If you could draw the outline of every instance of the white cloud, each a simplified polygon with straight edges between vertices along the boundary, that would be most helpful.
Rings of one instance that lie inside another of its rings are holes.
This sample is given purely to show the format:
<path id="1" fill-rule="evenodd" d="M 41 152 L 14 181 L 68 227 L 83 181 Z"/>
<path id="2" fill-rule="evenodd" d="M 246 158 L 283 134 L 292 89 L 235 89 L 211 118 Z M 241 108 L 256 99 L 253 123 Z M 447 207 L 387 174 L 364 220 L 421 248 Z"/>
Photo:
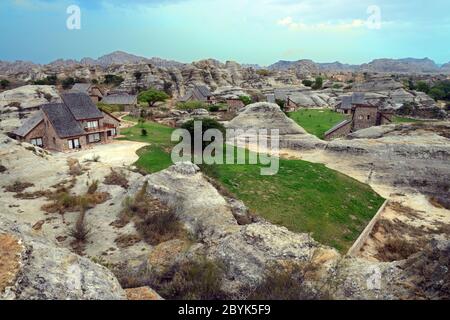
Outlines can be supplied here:
<path id="1" fill-rule="evenodd" d="M 283 26 L 287 27 L 292 30 L 299 31 L 342 31 L 355 29 L 359 29 L 363 28 L 367 26 L 367 22 L 363 20 L 359 19 L 355 19 L 350 21 L 330 22 L 326 22 L 309 24 L 301 22 L 297 22 L 291 17 L 289 16 L 284 18 L 277 21 L 277 24 Z"/>

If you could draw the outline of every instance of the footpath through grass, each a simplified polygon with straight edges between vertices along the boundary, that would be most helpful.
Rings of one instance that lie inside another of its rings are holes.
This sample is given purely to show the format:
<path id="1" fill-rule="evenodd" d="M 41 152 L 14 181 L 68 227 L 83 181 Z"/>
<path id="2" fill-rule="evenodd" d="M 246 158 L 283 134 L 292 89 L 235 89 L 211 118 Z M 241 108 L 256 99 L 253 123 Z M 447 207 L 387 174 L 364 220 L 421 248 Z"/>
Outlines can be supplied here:
<path id="1" fill-rule="evenodd" d="M 314 135 L 321 139 L 324 139 L 324 134 L 330 129 L 342 121 L 348 118 L 348 116 L 328 109 L 301 109 L 294 112 L 288 113 L 289 117 L 302 127 L 309 133 Z"/>
<path id="2" fill-rule="evenodd" d="M 327 168 L 321 164 L 316 164 L 298 160 L 286 160 L 280 159 L 280 171 L 274 176 L 260 176 L 260 165 L 220 165 L 202 166 L 204 172 L 213 178 L 225 188 L 246 204 L 253 212 L 257 213 L 269 221 L 287 227 L 290 231 L 311 233 L 316 240 L 344 252 L 352 245 L 382 204 L 384 200 L 367 185 L 361 183 L 349 177 Z M 136 164 L 140 168 L 150 173 L 165 169 L 171 165 L 170 151 L 174 144 L 169 141 L 173 129 L 159 124 L 148 122 L 122 131 L 128 140 L 151 143 L 151 146 L 142 149 L 137 153 L 140 157 Z M 147 136 L 141 136 L 141 129 L 147 129 Z"/>

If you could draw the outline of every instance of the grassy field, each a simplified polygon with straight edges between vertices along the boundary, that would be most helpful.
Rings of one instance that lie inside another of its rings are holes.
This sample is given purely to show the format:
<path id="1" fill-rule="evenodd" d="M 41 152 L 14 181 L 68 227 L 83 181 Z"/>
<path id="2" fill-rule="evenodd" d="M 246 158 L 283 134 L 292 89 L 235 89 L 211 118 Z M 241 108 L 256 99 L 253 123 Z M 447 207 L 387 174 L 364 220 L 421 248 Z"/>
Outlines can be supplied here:
<path id="1" fill-rule="evenodd" d="M 393 122 L 396 123 L 414 123 L 421 122 L 421 120 L 420 120 L 409 118 L 397 116 L 393 117 Z"/>
<path id="2" fill-rule="evenodd" d="M 151 145 L 138 151 L 139 159 L 136 163 L 138 167 L 145 170 L 150 173 L 158 172 L 167 168 L 172 164 L 170 154 L 170 150 L 174 145 L 170 140 L 173 129 L 153 122 L 145 122 L 147 123 L 137 125 L 133 127 L 121 130 L 121 134 L 125 136 L 124 140 L 128 140 L 140 142 L 145 142 Z M 125 120 L 137 122 L 136 118 L 129 117 L 125 117 Z M 147 130 L 147 136 L 142 136 L 142 129 Z"/>
<path id="3" fill-rule="evenodd" d="M 343 252 L 350 247 L 380 207 L 384 200 L 368 186 L 319 164 L 315 164 L 298 160 L 280 160 L 280 172 L 274 176 L 260 176 L 260 165 L 223 165 L 201 166 L 205 173 L 214 178 L 223 186 L 246 204 L 253 211 L 273 223 L 281 225 L 295 232 L 305 232 L 312 233 L 314 238 L 324 244 L 332 246 Z M 170 136 L 173 129 L 154 123 L 146 123 L 122 131 L 128 140 L 147 142 L 152 144 L 138 152 L 140 157 L 136 165 L 150 173 L 156 172 L 171 166 L 170 150 L 173 145 L 170 141 Z M 148 132 L 148 136 L 141 136 L 141 131 L 144 127 Z"/>
<path id="4" fill-rule="evenodd" d="M 338 113 L 331 110 L 306 109 L 302 109 L 297 111 L 289 113 L 289 117 L 302 127 L 309 133 L 314 135 L 321 139 L 325 138 L 323 134 L 334 126 L 347 118 L 347 116 L 343 114 Z"/>

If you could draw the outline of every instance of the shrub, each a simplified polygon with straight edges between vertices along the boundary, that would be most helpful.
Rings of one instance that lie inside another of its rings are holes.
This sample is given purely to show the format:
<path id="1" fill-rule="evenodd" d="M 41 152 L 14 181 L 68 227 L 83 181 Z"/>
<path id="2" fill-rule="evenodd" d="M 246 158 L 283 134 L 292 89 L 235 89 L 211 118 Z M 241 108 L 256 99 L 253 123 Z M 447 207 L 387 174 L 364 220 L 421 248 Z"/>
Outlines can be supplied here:
<path id="1" fill-rule="evenodd" d="M 56 85 L 57 83 L 57 76 L 55 75 L 50 75 L 52 76 L 48 76 L 45 78 L 40 80 L 34 81 L 34 84 L 37 85 Z"/>
<path id="2" fill-rule="evenodd" d="M 1 80 L 0 81 L 0 87 L 3 89 L 5 89 L 10 86 L 10 81 L 6 80 L 7 79 L 3 79 Z"/>
<path id="3" fill-rule="evenodd" d="M 87 192 L 88 194 L 92 194 L 91 195 L 96 193 L 98 189 L 99 181 L 97 180 L 93 181 L 89 186 Z"/>
<path id="4" fill-rule="evenodd" d="M 1 165 L 0 166 L 0 173 L 3 173 L 7 171 L 7 168 L 5 166 Z"/>
<path id="5" fill-rule="evenodd" d="M 403 239 L 397 238 L 389 238 L 384 245 L 383 249 L 380 249 L 376 257 L 382 261 L 397 261 L 406 259 L 419 251 L 417 243 L 416 245 Z"/>
<path id="6" fill-rule="evenodd" d="M 312 89 L 317 90 L 321 89 L 323 86 L 323 78 L 321 77 L 317 77 L 312 87 Z"/>
<path id="7" fill-rule="evenodd" d="M 220 109 L 219 105 L 213 105 L 209 107 L 209 111 L 212 112 L 218 112 Z"/>
<path id="8" fill-rule="evenodd" d="M 418 91 L 423 92 L 428 94 L 430 90 L 430 85 L 427 83 L 423 81 L 418 81 L 416 85 L 417 92 Z"/>
<path id="9" fill-rule="evenodd" d="M 226 294 L 223 292 L 222 287 L 224 272 L 224 267 L 218 262 L 209 260 L 204 257 L 200 257 L 195 261 L 186 261 L 172 267 L 162 278 L 167 280 L 152 284 L 159 293 L 164 297 L 168 299 L 179 300 L 222 300 L 226 298 Z"/>
<path id="10" fill-rule="evenodd" d="M 310 80 L 303 80 L 302 83 L 303 85 L 308 87 L 312 87 L 312 86 L 314 82 Z"/>
<path id="11" fill-rule="evenodd" d="M 78 176 L 82 175 L 83 171 L 83 170 L 78 160 L 77 159 L 69 158 L 67 161 L 69 168 L 69 174 L 72 176 Z"/>
<path id="12" fill-rule="evenodd" d="M 148 135 L 148 134 L 147 130 L 143 128 L 142 130 L 141 128 L 141 136 L 145 136 L 144 137 Z"/>
<path id="13" fill-rule="evenodd" d="M 4 187 L 7 192 L 17 193 L 21 193 L 26 189 L 34 186 L 34 184 L 32 183 L 16 181 L 11 185 L 7 185 L 9 186 Z"/>
<path id="14" fill-rule="evenodd" d="M 124 78 L 120 76 L 110 74 L 106 74 L 105 77 L 104 83 L 108 85 L 110 85 L 119 86 L 124 80 Z"/>
<path id="15" fill-rule="evenodd" d="M 129 198 L 124 202 L 124 208 L 121 214 L 120 220 L 115 223 L 119 226 L 122 225 L 126 225 L 130 220 L 134 221 L 136 229 L 142 238 L 149 244 L 154 245 L 173 239 L 182 237 L 186 237 L 185 231 L 174 211 L 156 199 L 147 194 L 147 182 L 133 199 Z"/>
<path id="16" fill-rule="evenodd" d="M 74 238 L 74 240 L 72 243 L 72 247 L 77 254 L 81 255 L 84 249 L 84 245 L 86 242 L 88 238 L 91 231 L 88 227 L 85 220 L 85 210 L 82 210 L 79 215 L 74 227 L 69 232 L 70 236 Z"/>
<path id="17" fill-rule="evenodd" d="M 256 70 L 256 73 L 261 76 L 266 77 L 270 76 L 272 73 L 272 72 L 266 69 L 259 69 L 261 70 Z"/>
<path id="18" fill-rule="evenodd" d="M 239 98 L 244 104 L 246 106 L 252 103 L 252 98 L 248 96 L 240 96 Z"/>
<path id="19" fill-rule="evenodd" d="M 62 86 L 64 89 L 68 89 L 69 88 L 75 84 L 75 79 L 71 77 L 67 77 L 69 78 L 66 78 L 61 82 Z"/>
<path id="20" fill-rule="evenodd" d="M 251 290 L 249 297 L 246 299 L 253 300 L 312 300 L 325 299 L 325 294 L 313 292 L 305 283 L 309 271 L 313 271 L 310 266 L 301 266 L 295 265 L 287 267 L 277 266 L 270 266 L 266 271 L 264 280 L 255 289 Z"/>
<path id="21" fill-rule="evenodd" d="M 186 102 L 180 102 L 176 104 L 177 109 L 182 110 L 188 111 L 192 111 L 196 109 L 205 109 L 209 106 L 208 105 L 200 101 L 190 101 Z"/>
<path id="22" fill-rule="evenodd" d="M 127 184 L 129 183 L 124 173 L 111 169 L 111 173 L 107 176 L 105 177 L 104 184 L 107 185 L 115 185 L 120 186 L 125 189 L 128 189 L 129 185 Z"/>

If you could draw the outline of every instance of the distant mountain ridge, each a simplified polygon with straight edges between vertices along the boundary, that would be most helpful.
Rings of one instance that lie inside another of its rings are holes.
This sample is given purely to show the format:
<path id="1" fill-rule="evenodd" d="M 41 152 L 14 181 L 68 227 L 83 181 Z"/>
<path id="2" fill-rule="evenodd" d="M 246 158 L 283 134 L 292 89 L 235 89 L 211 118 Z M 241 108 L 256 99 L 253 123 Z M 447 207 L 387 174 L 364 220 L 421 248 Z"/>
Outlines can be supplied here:
<path id="1" fill-rule="evenodd" d="M 450 62 L 440 66 L 432 60 L 428 58 L 421 59 L 411 58 L 405 58 L 403 59 L 376 59 L 368 63 L 359 65 L 345 64 L 337 61 L 329 63 L 317 63 L 311 60 L 305 59 L 294 61 L 281 60 L 271 65 L 266 67 L 255 64 L 245 64 L 239 65 L 243 68 L 251 68 L 255 70 L 266 68 L 273 71 L 282 71 L 292 69 L 297 73 L 340 72 L 354 72 L 405 73 L 450 73 Z M 95 59 L 87 57 L 80 60 L 68 59 L 58 59 L 46 65 L 42 65 L 27 61 L 21 61 L 9 62 L 0 60 L 0 75 L 4 75 L 24 72 L 41 67 L 60 68 L 82 66 L 95 66 L 107 68 L 115 65 L 138 64 L 150 64 L 156 67 L 165 68 L 182 68 L 183 66 L 195 64 L 199 62 L 193 62 L 189 64 L 158 58 L 148 58 L 120 51 L 115 51 Z M 222 63 L 213 59 L 207 59 L 211 61 L 216 61 L 216 65 Z"/>

